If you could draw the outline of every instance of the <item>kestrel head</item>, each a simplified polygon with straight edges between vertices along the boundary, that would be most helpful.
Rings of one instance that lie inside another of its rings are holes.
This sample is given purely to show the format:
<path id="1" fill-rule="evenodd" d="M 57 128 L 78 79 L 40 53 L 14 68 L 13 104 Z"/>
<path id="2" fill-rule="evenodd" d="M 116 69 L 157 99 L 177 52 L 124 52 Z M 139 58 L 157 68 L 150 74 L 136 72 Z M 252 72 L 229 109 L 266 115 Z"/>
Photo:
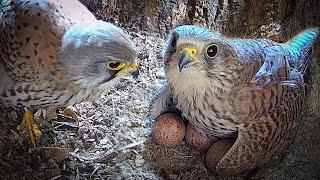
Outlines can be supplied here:
<path id="1" fill-rule="evenodd" d="M 170 33 L 165 50 L 164 55 L 167 65 L 167 69 L 166 69 L 169 80 L 176 81 L 173 83 L 184 81 L 184 83 L 196 83 L 202 81 L 208 80 L 209 78 L 222 76 L 224 77 L 229 75 L 231 70 L 235 68 L 237 55 L 226 39 L 218 34 L 196 26 L 189 25 L 185 25 L 176 28 Z"/>
<path id="2" fill-rule="evenodd" d="M 93 87 L 97 87 L 101 85 L 110 86 L 124 75 L 131 73 L 136 77 L 138 74 L 137 55 L 136 48 L 128 35 L 119 28 L 109 23 L 102 21 L 96 21 L 92 23 L 77 25 L 68 30 L 63 37 L 62 42 L 62 47 L 60 52 L 59 61 L 58 61 L 62 67 L 61 70 L 68 80 L 79 86 L 84 88 Z"/>

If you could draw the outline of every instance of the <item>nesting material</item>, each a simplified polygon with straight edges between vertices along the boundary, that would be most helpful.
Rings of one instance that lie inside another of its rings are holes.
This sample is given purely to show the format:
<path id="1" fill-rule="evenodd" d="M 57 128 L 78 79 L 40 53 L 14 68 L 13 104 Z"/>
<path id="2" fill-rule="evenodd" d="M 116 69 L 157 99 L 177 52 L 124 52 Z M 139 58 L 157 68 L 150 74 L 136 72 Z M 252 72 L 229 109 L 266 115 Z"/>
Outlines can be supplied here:
<path id="1" fill-rule="evenodd" d="M 153 131 L 152 135 L 153 141 L 162 146 L 167 147 L 173 147 L 179 144 L 183 139 L 185 135 L 185 125 L 183 121 L 180 116 L 177 115 L 172 113 L 167 113 L 158 117 L 155 121 L 153 127 Z"/>
<path id="2" fill-rule="evenodd" d="M 234 140 L 232 139 L 220 139 L 211 145 L 207 152 L 206 157 L 206 165 L 208 170 L 216 174 L 220 174 L 216 171 L 216 167 L 217 165 L 223 157 L 228 151 L 234 143 Z"/>
<path id="3" fill-rule="evenodd" d="M 200 152 L 205 152 L 210 146 L 214 141 L 206 136 L 201 134 L 202 133 L 197 132 L 197 131 L 194 126 L 190 123 L 188 123 L 186 127 L 186 131 L 185 138 L 186 143 L 193 149 Z"/>

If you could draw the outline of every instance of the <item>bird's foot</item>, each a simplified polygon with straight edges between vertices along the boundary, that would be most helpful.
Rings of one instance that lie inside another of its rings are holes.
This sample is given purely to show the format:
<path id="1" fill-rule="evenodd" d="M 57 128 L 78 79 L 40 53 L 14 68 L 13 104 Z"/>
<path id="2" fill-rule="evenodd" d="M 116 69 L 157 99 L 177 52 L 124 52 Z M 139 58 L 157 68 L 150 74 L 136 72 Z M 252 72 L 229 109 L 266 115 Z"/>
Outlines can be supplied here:
<path id="1" fill-rule="evenodd" d="M 17 130 L 20 131 L 24 129 L 27 129 L 28 133 L 28 135 L 33 145 L 35 145 L 37 140 L 41 139 L 42 133 L 39 128 L 39 127 L 34 121 L 34 117 L 32 113 L 33 112 L 28 111 L 24 113 L 23 118 L 21 124 L 20 123 L 17 127 Z"/>

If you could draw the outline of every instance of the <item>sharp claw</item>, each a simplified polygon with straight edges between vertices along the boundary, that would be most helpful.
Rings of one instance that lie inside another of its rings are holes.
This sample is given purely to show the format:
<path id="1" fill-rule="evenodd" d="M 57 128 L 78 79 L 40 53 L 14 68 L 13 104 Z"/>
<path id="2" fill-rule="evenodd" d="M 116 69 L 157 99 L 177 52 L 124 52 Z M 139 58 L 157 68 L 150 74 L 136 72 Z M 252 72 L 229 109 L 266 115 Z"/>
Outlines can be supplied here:
<path id="1" fill-rule="evenodd" d="M 20 123 L 17 127 L 17 130 L 20 131 L 25 128 L 28 132 L 28 135 L 33 145 L 37 144 L 36 143 L 36 140 L 39 140 L 41 138 L 42 134 L 42 132 L 40 130 L 38 125 L 34 123 L 34 119 L 33 114 L 29 111 L 28 111 L 24 113 L 23 118 L 21 124 Z"/>
<path id="2" fill-rule="evenodd" d="M 39 126 L 37 124 L 33 124 L 33 133 L 37 141 L 38 140 L 42 137 L 42 132 L 40 130 Z"/>

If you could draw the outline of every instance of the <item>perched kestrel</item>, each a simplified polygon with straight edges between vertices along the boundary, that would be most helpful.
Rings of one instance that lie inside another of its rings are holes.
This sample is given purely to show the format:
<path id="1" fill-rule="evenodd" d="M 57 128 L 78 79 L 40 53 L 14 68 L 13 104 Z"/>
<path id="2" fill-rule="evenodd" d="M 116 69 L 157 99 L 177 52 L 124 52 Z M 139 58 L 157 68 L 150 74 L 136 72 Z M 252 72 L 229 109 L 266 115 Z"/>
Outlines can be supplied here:
<path id="1" fill-rule="evenodd" d="M 249 171 L 264 163 L 284 146 L 295 129 L 296 123 L 300 117 L 305 96 L 305 84 L 302 77 L 310 60 L 310 50 L 318 34 L 318 29 L 309 29 L 301 33 L 286 43 L 279 43 L 265 39 L 229 39 L 214 32 L 194 26 L 187 25 L 176 28 L 171 32 L 164 51 L 165 69 L 169 84 L 156 97 L 151 105 L 151 115 L 155 118 L 164 112 L 176 107 L 187 120 L 196 128 L 198 132 L 211 138 L 219 138 L 236 137 L 236 141 L 216 166 L 216 173 L 234 175 Z"/>
<path id="2" fill-rule="evenodd" d="M 99 20 L 77 0 L 1 0 L 1 7 L 2 13 L 0 29 L 0 106 L 32 109 L 72 105 L 84 101 L 90 101 L 97 97 L 102 91 L 111 86 L 122 76 L 129 73 L 137 74 L 137 54 L 134 45 L 127 34 L 117 27 L 109 23 Z M 26 112 L 23 118 L 22 126 L 27 126 L 30 133 L 29 135 L 33 143 L 41 133 L 33 122 L 32 113 Z"/>

